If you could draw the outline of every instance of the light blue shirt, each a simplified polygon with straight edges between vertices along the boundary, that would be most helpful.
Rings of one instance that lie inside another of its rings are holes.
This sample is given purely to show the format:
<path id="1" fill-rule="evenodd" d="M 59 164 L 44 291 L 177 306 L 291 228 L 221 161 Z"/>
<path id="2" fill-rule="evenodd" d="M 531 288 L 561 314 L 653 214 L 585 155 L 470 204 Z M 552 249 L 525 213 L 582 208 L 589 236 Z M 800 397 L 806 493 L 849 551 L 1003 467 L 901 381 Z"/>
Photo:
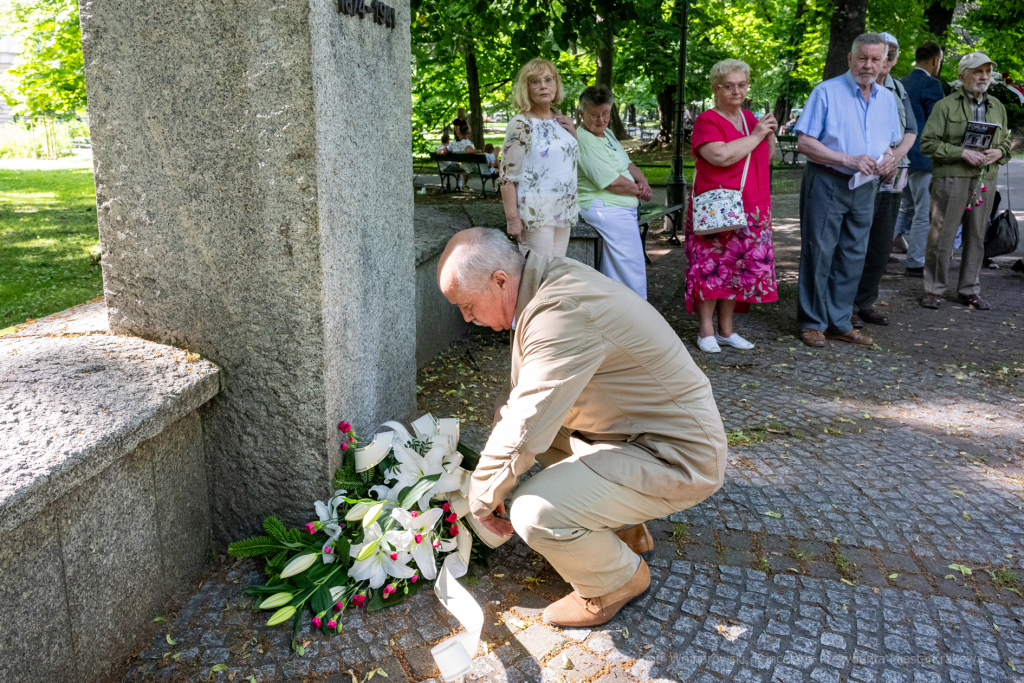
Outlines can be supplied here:
<path id="1" fill-rule="evenodd" d="M 812 136 L 832 150 L 854 156 L 866 154 L 876 159 L 892 144 L 902 140 L 903 132 L 895 97 L 885 88 L 874 82 L 867 102 L 849 71 L 843 75 L 823 82 L 814 88 L 795 128 L 796 132 Z M 840 172 L 852 175 L 857 171 L 844 166 L 828 165 Z"/>

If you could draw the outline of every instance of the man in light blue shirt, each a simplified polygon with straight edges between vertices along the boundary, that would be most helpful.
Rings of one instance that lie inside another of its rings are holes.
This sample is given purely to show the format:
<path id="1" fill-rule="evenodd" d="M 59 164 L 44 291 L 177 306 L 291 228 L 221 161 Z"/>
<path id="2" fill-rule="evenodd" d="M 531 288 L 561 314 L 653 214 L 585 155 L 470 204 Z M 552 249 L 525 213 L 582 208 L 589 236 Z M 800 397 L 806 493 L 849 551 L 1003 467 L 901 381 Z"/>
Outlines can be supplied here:
<path id="1" fill-rule="evenodd" d="M 895 96 L 875 82 L 888 56 L 888 45 L 877 33 L 858 35 L 848 56 L 849 72 L 820 84 L 812 91 L 796 127 L 799 152 L 808 158 L 800 192 L 801 234 L 798 311 L 802 342 L 814 348 L 824 347 L 826 338 L 870 346 L 873 340 L 852 327 L 853 302 L 863 268 L 873 212 L 878 177 L 891 178 L 897 169 L 889 145 L 902 139 L 903 133 Z M 877 177 L 853 189 L 849 186 L 856 173 Z"/>

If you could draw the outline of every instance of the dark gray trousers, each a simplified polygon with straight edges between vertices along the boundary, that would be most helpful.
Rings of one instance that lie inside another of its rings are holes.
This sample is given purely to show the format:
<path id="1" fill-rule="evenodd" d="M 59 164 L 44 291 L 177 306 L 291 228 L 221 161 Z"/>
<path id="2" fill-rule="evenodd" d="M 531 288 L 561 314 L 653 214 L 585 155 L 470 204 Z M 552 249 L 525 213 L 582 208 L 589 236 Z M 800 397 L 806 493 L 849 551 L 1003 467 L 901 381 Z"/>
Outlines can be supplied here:
<path id="1" fill-rule="evenodd" d="M 895 227 L 899 212 L 902 194 L 891 192 L 877 192 L 874 203 L 874 211 L 863 269 L 854 302 L 855 310 L 871 309 L 878 297 L 879 283 L 886 270 L 891 253 Z"/>
<path id="2" fill-rule="evenodd" d="M 853 190 L 849 189 L 847 180 L 830 175 L 808 162 L 802 180 L 800 198 L 801 240 L 798 292 L 798 322 L 803 329 L 850 331 L 854 299 L 863 269 L 874 206 L 877 183 L 868 183 Z"/>

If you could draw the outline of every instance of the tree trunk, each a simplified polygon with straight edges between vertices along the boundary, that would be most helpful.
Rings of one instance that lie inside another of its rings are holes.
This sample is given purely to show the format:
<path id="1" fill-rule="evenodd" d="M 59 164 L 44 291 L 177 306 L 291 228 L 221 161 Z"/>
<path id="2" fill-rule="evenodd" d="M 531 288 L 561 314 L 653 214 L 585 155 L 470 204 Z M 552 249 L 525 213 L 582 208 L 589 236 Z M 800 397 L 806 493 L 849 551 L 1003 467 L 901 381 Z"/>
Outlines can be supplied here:
<path id="1" fill-rule="evenodd" d="M 927 21 L 929 31 L 935 35 L 940 43 L 944 43 L 943 39 L 948 28 L 952 23 L 955 6 L 953 3 L 947 8 L 941 0 L 933 0 L 932 4 L 925 9 L 924 15 Z"/>
<path id="2" fill-rule="evenodd" d="M 469 114 L 469 123 L 471 130 L 471 143 L 475 149 L 482 150 L 484 145 L 483 115 L 481 103 L 480 86 L 475 54 L 475 48 L 469 41 L 466 45 L 466 67 L 470 109 Z"/>
<path id="3" fill-rule="evenodd" d="M 656 94 L 660 126 L 656 141 L 660 144 L 669 144 L 672 139 L 674 120 L 675 94 L 676 87 L 673 83 L 673 85 L 666 85 L 664 90 Z"/>
<path id="4" fill-rule="evenodd" d="M 841 75 L 848 70 L 848 56 L 854 39 L 865 31 L 868 0 L 833 0 L 834 5 L 830 25 L 830 36 L 823 74 L 823 80 L 827 80 Z"/>
<path id="5" fill-rule="evenodd" d="M 601 43 L 597 51 L 597 61 L 596 84 L 605 86 L 612 90 L 614 50 L 614 45 L 613 41 L 614 35 L 611 19 L 604 18 L 603 34 Z M 616 137 L 620 141 L 630 138 L 623 125 L 617 105 L 611 107 L 611 118 L 609 126 Z"/>

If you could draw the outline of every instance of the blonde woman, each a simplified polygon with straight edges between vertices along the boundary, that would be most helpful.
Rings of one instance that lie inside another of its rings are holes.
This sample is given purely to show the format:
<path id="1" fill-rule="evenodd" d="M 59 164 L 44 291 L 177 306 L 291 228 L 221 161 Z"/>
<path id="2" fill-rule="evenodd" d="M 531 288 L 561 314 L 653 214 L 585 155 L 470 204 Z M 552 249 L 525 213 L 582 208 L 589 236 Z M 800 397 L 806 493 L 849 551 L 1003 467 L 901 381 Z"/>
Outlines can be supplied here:
<path id="1" fill-rule="evenodd" d="M 513 92 L 514 103 L 520 112 L 509 122 L 503 146 L 499 181 L 506 217 L 508 234 L 519 243 L 522 252 L 531 251 L 548 256 L 565 256 L 571 230 L 578 217 L 577 186 L 577 146 L 576 131 L 572 119 L 552 107 L 564 99 L 561 79 L 553 63 L 543 59 L 533 59 L 520 69 Z"/>

